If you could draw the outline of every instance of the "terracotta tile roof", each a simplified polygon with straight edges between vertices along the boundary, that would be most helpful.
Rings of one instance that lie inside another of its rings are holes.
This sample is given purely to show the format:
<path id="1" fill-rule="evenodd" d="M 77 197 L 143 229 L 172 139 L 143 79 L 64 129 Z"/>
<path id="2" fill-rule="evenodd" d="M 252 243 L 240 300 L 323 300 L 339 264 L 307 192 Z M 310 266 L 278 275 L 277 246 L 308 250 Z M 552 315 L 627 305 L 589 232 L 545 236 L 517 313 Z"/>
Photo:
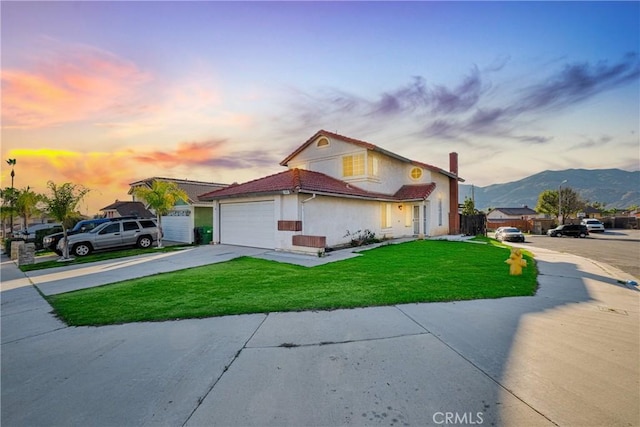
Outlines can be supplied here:
<path id="1" fill-rule="evenodd" d="M 225 188 L 198 196 L 202 200 L 210 200 L 280 193 L 284 191 L 303 193 L 318 193 L 355 198 L 389 201 L 418 200 L 428 196 L 435 187 L 435 183 L 423 185 L 411 185 L 403 186 L 396 194 L 392 195 L 367 191 L 353 185 L 318 172 L 298 169 L 291 169 L 283 172 L 240 184 L 234 184 Z"/>
<path id="2" fill-rule="evenodd" d="M 410 185 L 405 185 L 398 190 L 399 191 L 395 193 L 394 197 L 399 200 L 403 200 L 407 201 L 412 200 L 421 200 L 426 198 L 436 189 L 436 184 L 432 182 L 433 183 L 428 184 Z"/>
<path id="3" fill-rule="evenodd" d="M 320 130 L 306 141 L 292 153 L 279 163 L 281 165 L 286 167 L 291 160 L 315 141 L 318 137 L 323 136 L 334 139 L 336 139 L 353 144 L 372 151 L 378 152 L 406 163 L 408 163 L 430 170 L 441 173 L 449 177 L 458 179 L 461 181 L 465 181 L 453 173 L 432 165 L 426 163 L 415 161 L 409 159 L 384 149 L 376 145 L 360 140 L 359 140 L 324 130 Z"/>

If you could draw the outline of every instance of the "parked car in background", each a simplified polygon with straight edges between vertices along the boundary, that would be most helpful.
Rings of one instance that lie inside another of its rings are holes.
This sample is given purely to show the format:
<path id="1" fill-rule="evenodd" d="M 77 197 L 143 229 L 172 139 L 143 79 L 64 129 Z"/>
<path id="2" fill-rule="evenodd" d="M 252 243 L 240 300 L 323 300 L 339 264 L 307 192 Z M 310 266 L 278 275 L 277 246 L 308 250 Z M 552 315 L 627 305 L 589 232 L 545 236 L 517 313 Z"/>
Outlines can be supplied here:
<path id="1" fill-rule="evenodd" d="M 61 223 L 44 223 L 40 224 L 35 224 L 28 227 L 16 233 L 15 237 L 22 238 L 28 242 L 32 242 L 35 241 L 36 235 L 36 231 L 43 230 L 51 229 L 57 227 L 61 227 Z"/>
<path id="2" fill-rule="evenodd" d="M 588 231 L 591 232 L 605 232 L 605 228 L 603 223 L 596 219 L 583 219 L 580 224 L 586 226 Z"/>
<path id="3" fill-rule="evenodd" d="M 584 238 L 589 235 L 589 231 L 585 225 L 577 224 L 564 224 L 566 225 L 561 225 L 553 229 L 547 230 L 547 235 L 553 237 L 557 237 L 568 236 Z"/>
<path id="4" fill-rule="evenodd" d="M 99 250 L 128 247 L 136 246 L 142 248 L 150 248 L 157 239 L 158 229 L 155 220 L 149 219 L 124 219 L 126 220 L 111 221 L 101 224 L 86 233 L 80 233 L 68 236 L 69 253 L 78 256 L 84 256 Z M 63 253 L 64 238 L 58 242 L 57 248 L 60 253 Z"/>
<path id="5" fill-rule="evenodd" d="M 496 236 L 497 236 L 500 231 L 506 228 L 510 228 L 509 227 L 501 226 L 503 227 L 499 227 L 494 231 L 496 232 L 494 232 Z"/>
<path id="6" fill-rule="evenodd" d="M 136 219 L 136 217 L 130 216 L 125 217 L 109 218 L 98 218 L 86 220 L 82 220 L 75 224 L 75 225 L 71 230 L 67 230 L 67 236 L 87 232 L 93 229 L 99 225 L 108 222 L 129 219 Z M 57 248 L 58 242 L 64 237 L 64 233 L 58 231 L 58 233 L 47 235 L 43 240 L 43 248 L 51 250 L 55 252 L 59 255 L 63 255 Z"/>
<path id="7" fill-rule="evenodd" d="M 500 241 L 521 242 L 525 242 L 525 237 L 523 233 L 517 228 L 513 227 L 500 227 L 496 233 L 495 238 Z"/>

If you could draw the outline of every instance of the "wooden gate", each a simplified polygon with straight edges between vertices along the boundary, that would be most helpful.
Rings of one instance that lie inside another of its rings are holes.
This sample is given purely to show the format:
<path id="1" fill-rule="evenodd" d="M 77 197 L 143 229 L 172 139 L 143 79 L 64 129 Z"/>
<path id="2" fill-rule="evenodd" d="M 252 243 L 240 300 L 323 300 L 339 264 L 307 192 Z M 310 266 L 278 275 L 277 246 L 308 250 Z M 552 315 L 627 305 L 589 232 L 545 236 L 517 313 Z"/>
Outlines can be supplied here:
<path id="1" fill-rule="evenodd" d="M 465 235 L 471 236 L 482 235 L 486 235 L 486 214 L 477 214 L 475 215 L 460 215 L 460 219 L 461 233 Z"/>

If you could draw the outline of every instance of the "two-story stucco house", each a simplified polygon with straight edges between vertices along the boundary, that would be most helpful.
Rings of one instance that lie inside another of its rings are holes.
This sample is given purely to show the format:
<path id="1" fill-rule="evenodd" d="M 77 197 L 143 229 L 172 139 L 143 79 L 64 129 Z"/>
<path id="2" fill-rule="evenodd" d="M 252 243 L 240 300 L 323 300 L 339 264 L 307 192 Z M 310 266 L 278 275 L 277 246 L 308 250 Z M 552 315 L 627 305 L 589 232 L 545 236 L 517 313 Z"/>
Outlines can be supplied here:
<path id="1" fill-rule="evenodd" d="M 424 163 L 411 160 L 366 142 L 321 130 L 304 143 L 280 163 L 289 169 L 283 172 L 201 195 L 200 200 L 214 202 L 214 242 L 291 251 L 311 251 L 347 243 L 350 239 L 346 234 L 368 229 L 380 237 L 396 237 L 418 235 L 436 236 L 459 232 L 458 197 L 458 178 L 457 153 L 450 153 L 450 171 Z"/>

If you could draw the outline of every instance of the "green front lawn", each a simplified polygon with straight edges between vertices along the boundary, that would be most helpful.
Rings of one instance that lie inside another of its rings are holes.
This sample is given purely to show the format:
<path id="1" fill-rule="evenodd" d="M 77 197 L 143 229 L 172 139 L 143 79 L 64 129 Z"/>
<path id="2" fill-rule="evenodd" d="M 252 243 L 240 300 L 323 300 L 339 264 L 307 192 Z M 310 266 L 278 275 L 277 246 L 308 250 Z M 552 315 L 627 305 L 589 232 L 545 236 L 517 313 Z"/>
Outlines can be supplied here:
<path id="1" fill-rule="evenodd" d="M 537 287 L 537 273 L 533 259 L 526 254 L 528 265 L 522 276 L 509 276 L 509 266 L 505 263 L 510 251 L 501 245 L 426 240 L 382 247 L 363 252 L 360 257 L 310 268 L 245 257 L 227 262 L 152 276 L 48 297 L 57 314 L 70 325 L 100 325 L 142 321 L 152 321 L 280 311 L 321 310 L 425 302 L 448 301 L 533 295 Z"/>

